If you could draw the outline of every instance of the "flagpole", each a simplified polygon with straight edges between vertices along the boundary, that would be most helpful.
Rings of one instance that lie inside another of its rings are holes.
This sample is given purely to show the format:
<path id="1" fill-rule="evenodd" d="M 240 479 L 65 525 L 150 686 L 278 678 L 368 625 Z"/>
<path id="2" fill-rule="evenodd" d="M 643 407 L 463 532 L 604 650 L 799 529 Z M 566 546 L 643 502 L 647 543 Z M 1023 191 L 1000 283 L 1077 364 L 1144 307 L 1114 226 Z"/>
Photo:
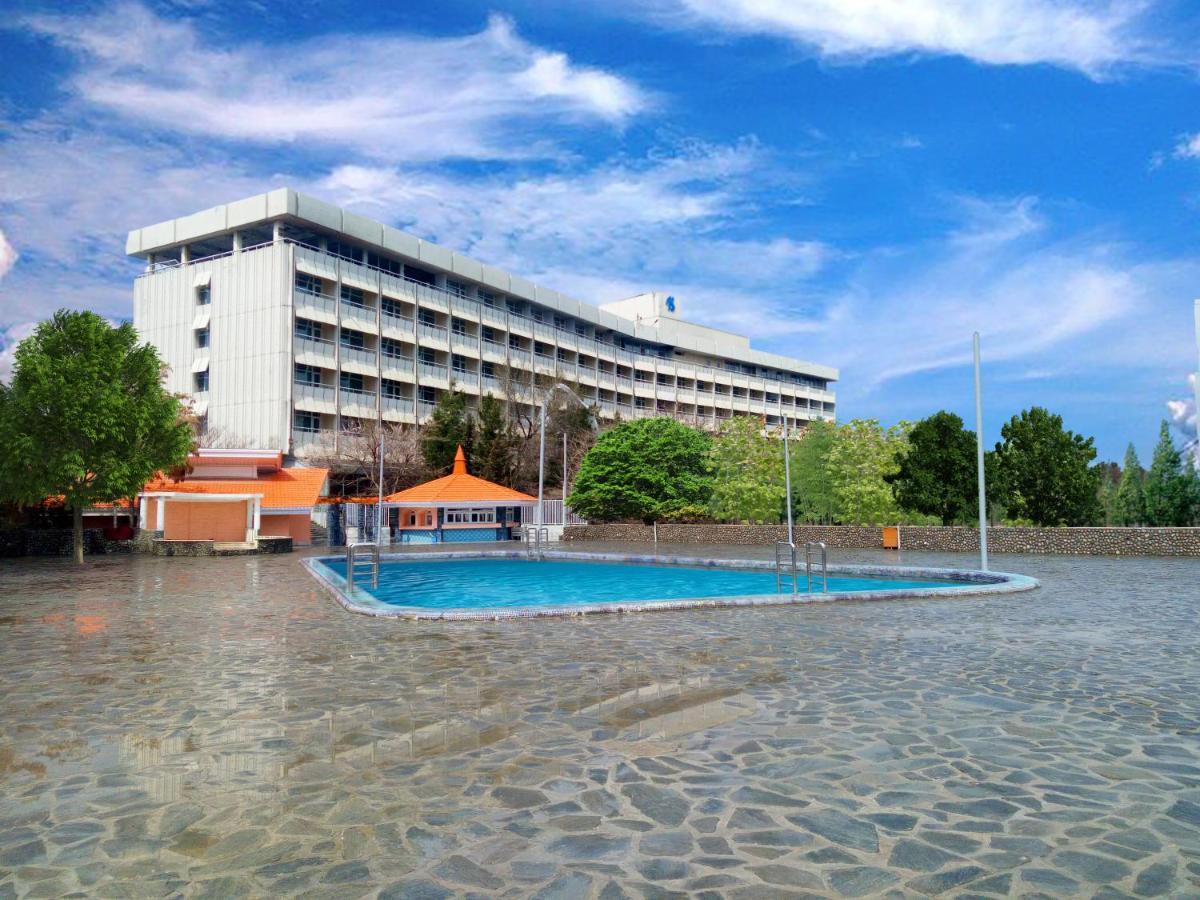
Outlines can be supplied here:
<path id="1" fill-rule="evenodd" d="M 981 388 L 980 334 L 976 331 L 973 336 L 975 407 L 976 417 L 977 473 L 980 545 L 980 567 L 982 571 L 988 571 L 987 524 L 984 442 Z"/>

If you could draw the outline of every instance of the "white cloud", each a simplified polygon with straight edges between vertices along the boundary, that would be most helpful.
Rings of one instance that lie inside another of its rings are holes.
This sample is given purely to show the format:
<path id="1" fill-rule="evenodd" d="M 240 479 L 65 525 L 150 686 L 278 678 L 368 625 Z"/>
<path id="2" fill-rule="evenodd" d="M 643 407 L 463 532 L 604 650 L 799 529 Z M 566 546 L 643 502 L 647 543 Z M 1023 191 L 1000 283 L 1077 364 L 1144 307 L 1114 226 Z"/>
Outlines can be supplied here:
<path id="1" fill-rule="evenodd" d="M 1144 59 L 1151 50 L 1135 31 L 1136 20 L 1147 4 L 1138 0 L 985 0 L 733 0 L 662 0 L 654 6 L 661 20 L 674 24 L 718 28 L 728 32 L 774 36 L 791 40 L 832 61 L 852 61 L 904 54 L 961 56 L 984 64 L 1052 64 L 1098 76 L 1117 64 Z"/>
<path id="2" fill-rule="evenodd" d="M 188 20 L 167 21 L 138 3 L 123 3 L 90 15 L 34 15 L 23 20 L 29 29 L 73 51 L 81 62 L 69 83 L 81 100 L 122 117 L 177 132 L 275 145 L 308 142 L 325 148 L 350 147 L 367 156 L 407 161 L 526 158 L 557 153 L 545 134 L 545 127 L 599 123 L 616 127 L 651 104 L 648 95 L 630 81 L 600 69 L 584 66 L 521 39 L 508 19 L 494 15 L 482 31 L 462 37 L 428 37 L 371 31 L 268 44 L 211 39 Z"/>
<path id="3" fill-rule="evenodd" d="M 39 323 L 30 321 L 18 323 L 6 328 L 0 328 L 0 383 L 8 383 L 12 376 L 15 363 L 15 354 L 17 347 L 22 340 L 32 334 Z"/>
<path id="4" fill-rule="evenodd" d="M 11 270 L 16 263 L 19 255 L 16 250 L 8 240 L 3 230 L 0 230 L 0 280 L 2 280 Z"/>
<path id="5" fill-rule="evenodd" d="M 1184 399 L 1167 401 L 1167 405 L 1169 419 L 1173 426 L 1182 433 L 1186 441 L 1186 448 L 1194 455 L 1196 467 L 1200 468 L 1200 422 L 1198 422 L 1196 401 L 1197 375 L 1193 373 L 1188 376 L 1188 384 L 1192 395 Z"/>
<path id="6" fill-rule="evenodd" d="M 1178 159 L 1200 159 L 1200 133 L 1195 134 L 1186 135 L 1178 141 L 1173 152 L 1173 156 Z"/>

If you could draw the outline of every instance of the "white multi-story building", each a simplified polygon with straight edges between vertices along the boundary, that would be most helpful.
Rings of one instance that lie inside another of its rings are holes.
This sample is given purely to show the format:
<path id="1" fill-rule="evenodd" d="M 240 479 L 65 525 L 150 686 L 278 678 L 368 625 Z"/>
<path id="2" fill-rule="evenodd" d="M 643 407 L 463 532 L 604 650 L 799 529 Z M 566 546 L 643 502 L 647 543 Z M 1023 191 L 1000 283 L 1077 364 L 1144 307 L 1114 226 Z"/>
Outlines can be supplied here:
<path id="1" fill-rule="evenodd" d="M 130 232 L 126 253 L 146 260 L 146 269 L 135 281 L 134 322 L 142 337 L 157 346 L 169 368 L 168 389 L 189 396 L 210 427 L 253 446 L 302 455 L 306 447 L 329 442 L 368 418 L 396 424 L 423 422 L 442 393 L 454 387 L 474 397 L 490 394 L 532 406 L 545 386 L 564 381 L 606 419 L 664 415 L 709 428 L 737 414 L 761 415 L 774 426 L 784 415 L 793 426 L 834 417 L 833 368 L 751 349 L 748 338 L 680 320 L 675 298 L 652 292 L 597 308 L 374 221 L 285 188 Z"/>

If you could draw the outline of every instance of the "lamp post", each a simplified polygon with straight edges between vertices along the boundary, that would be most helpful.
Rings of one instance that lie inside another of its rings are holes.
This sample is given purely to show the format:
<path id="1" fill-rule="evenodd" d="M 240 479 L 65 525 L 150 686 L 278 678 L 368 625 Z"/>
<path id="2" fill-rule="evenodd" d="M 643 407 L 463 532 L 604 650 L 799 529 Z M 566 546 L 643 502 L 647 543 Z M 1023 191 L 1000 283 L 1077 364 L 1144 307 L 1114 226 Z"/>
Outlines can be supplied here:
<path id="1" fill-rule="evenodd" d="M 988 571 L 986 491 L 984 462 L 983 427 L 981 389 L 980 354 L 980 335 L 976 331 L 973 336 L 974 378 L 977 443 L 977 476 L 980 542 L 980 566 L 982 571 Z"/>
<path id="2" fill-rule="evenodd" d="M 783 410 L 781 393 L 779 399 L 779 408 L 783 429 L 783 436 L 785 471 L 785 482 L 787 513 L 787 529 L 788 543 L 794 547 L 794 530 L 792 496 L 792 490 L 790 476 L 790 458 L 788 421 Z"/>
<path id="3" fill-rule="evenodd" d="M 544 494 L 545 436 L 546 414 L 546 407 L 550 398 L 555 392 L 560 390 L 564 391 L 582 407 L 587 408 L 581 399 L 566 385 L 560 382 L 554 385 L 543 395 L 540 405 L 538 491 L 538 501 L 537 526 L 541 527 L 544 523 L 544 512 L 543 508 Z M 565 494 L 564 496 L 564 518 L 565 516 Z M 565 472 L 565 455 L 564 451 L 564 474 Z M 564 475 L 564 490 L 565 488 L 565 473 Z M 565 433 L 564 435 L 564 449 L 565 447 Z"/>
<path id="4" fill-rule="evenodd" d="M 379 427 L 379 471 L 377 517 L 377 536 L 376 545 L 383 546 L 383 524 L 384 474 L 385 432 L 381 421 Z"/>

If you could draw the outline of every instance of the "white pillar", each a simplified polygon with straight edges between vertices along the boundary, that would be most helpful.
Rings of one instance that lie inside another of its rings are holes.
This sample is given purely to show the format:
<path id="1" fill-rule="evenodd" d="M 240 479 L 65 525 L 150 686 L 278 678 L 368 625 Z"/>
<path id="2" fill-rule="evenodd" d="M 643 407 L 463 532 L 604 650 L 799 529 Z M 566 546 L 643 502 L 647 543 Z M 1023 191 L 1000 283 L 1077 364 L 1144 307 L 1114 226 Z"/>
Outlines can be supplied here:
<path id="1" fill-rule="evenodd" d="M 180 246 L 180 261 L 181 265 L 187 265 L 190 261 L 190 250 L 188 245 L 185 244 Z"/>
<path id="2" fill-rule="evenodd" d="M 156 255 L 152 253 L 147 255 L 146 264 L 146 271 L 151 273 L 154 269 L 156 264 Z"/>
<path id="3" fill-rule="evenodd" d="M 154 530 L 165 533 L 165 498 L 161 496 L 157 498 L 156 507 L 156 521 Z"/>
<path id="4" fill-rule="evenodd" d="M 273 225 L 272 239 L 273 243 L 280 243 L 282 240 L 282 222 L 276 220 Z"/>
<path id="5" fill-rule="evenodd" d="M 255 497 L 253 503 L 253 527 L 256 538 L 261 528 L 262 497 Z"/>
<path id="6" fill-rule="evenodd" d="M 232 249 L 234 253 L 239 253 L 243 248 L 243 240 L 241 232 L 237 231 L 234 231 L 232 237 Z"/>
<path id="7" fill-rule="evenodd" d="M 138 526 L 143 529 L 147 527 L 148 519 L 148 512 L 149 498 L 145 496 L 139 497 L 139 513 Z"/>

